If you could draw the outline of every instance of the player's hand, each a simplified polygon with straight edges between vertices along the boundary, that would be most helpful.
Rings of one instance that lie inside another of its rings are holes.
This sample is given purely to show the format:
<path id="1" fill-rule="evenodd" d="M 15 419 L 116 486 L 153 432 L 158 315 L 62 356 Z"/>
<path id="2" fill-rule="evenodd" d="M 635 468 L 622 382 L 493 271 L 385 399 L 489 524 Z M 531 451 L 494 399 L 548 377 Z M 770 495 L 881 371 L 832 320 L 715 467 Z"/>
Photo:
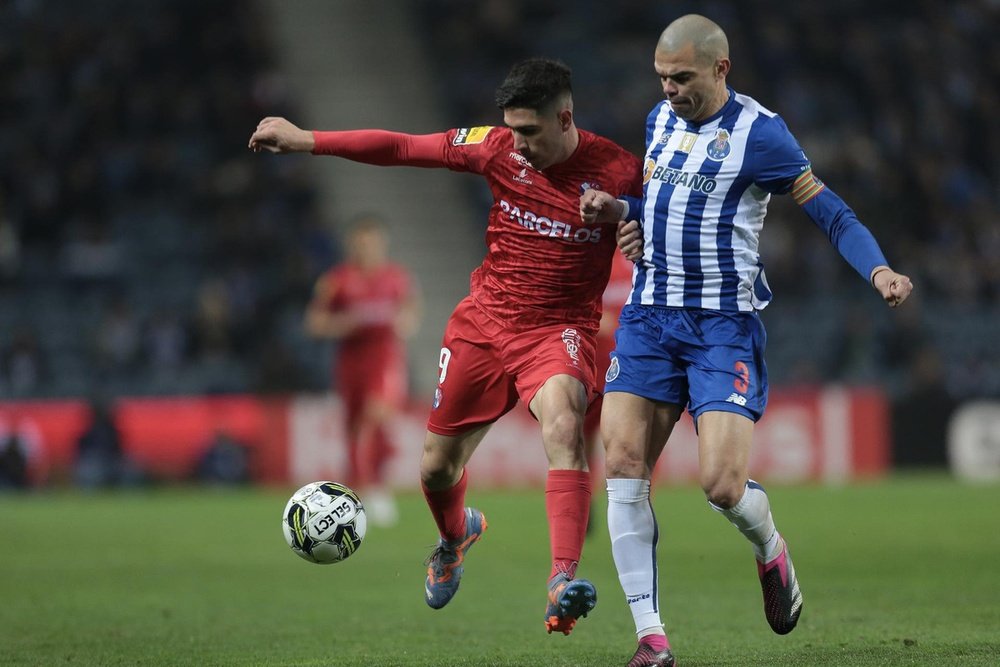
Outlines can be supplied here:
<path id="1" fill-rule="evenodd" d="M 909 277 L 895 272 L 887 267 L 876 269 L 871 281 L 875 288 L 890 307 L 895 307 L 903 303 L 913 290 L 913 286 Z"/>
<path id="2" fill-rule="evenodd" d="M 639 223 L 636 219 L 629 221 L 619 221 L 616 234 L 617 245 L 625 257 L 631 261 L 635 262 L 641 259 L 643 250 L 643 240 Z"/>
<path id="3" fill-rule="evenodd" d="M 584 224 L 601 224 L 614 223 L 621 220 L 624 209 L 623 204 L 607 192 L 590 188 L 585 191 L 580 199 L 580 209 L 581 219 Z"/>
<path id="4" fill-rule="evenodd" d="M 311 152 L 315 144 L 312 132 L 300 128 L 283 118 L 279 117 L 265 117 L 259 124 L 250 138 L 248 147 L 255 152 L 259 152 L 263 150 L 274 153 Z"/>

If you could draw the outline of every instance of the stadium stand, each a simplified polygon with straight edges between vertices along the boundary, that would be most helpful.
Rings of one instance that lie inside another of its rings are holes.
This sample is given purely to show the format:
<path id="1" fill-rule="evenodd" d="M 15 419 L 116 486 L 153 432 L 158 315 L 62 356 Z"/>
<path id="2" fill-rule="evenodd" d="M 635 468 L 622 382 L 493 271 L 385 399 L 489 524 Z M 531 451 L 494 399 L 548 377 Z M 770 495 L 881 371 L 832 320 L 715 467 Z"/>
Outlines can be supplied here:
<path id="1" fill-rule="evenodd" d="M 733 86 L 781 114 L 811 157 L 817 173 L 850 204 L 880 240 L 894 266 L 913 278 L 919 298 L 898 311 L 886 310 L 787 197 L 773 200 L 762 237 L 762 253 L 776 299 L 763 314 L 769 335 L 768 356 L 772 384 L 885 382 L 897 397 L 908 391 L 918 353 L 940 358 L 946 390 L 956 398 L 1000 395 L 1000 362 L 995 342 L 1000 336 L 1000 128 L 991 118 L 1000 79 L 1000 47 L 994 37 L 997 28 L 995 3 L 973 0 L 948 3 L 890 1 L 874 4 L 854 0 L 789 5 L 768 0 L 657 3 L 581 1 L 569 8 L 555 0 L 466 3 L 460 0 L 418 0 L 418 11 L 439 75 L 438 94 L 451 101 L 451 123 L 497 123 L 491 89 L 514 59 L 536 55 L 561 58 L 573 67 L 577 121 L 642 155 L 644 118 L 661 96 L 651 57 L 660 30 L 674 18 L 690 11 L 709 15 L 723 25 L 730 38 L 734 68 L 730 78 Z"/>
<path id="2" fill-rule="evenodd" d="M 101 1 L 87 4 L 38 0 L 0 4 L 0 305 L 0 398 L 179 393 L 321 390 L 327 381 L 323 347 L 304 339 L 299 322 L 314 276 L 337 255 L 317 209 L 317 183 L 303 159 L 250 159 L 240 151 L 260 116 L 300 113 L 272 48 L 272 27 L 253 6 L 231 0 Z M 895 266 L 913 277 L 920 296 L 898 312 L 885 309 L 789 201 L 775 200 L 763 237 L 764 257 L 776 299 L 765 313 L 773 384 L 886 381 L 894 396 L 905 397 L 928 356 L 937 358 L 947 393 L 955 399 L 1000 395 L 1000 213 L 1000 126 L 993 121 L 1000 70 L 995 3 L 979 1 L 791 4 L 758 0 L 658 5 L 632 0 L 610 3 L 582 0 L 569 9 L 553 0 L 505 1 L 418 0 L 395 5 L 409 15 L 431 58 L 441 128 L 499 122 L 492 91 L 512 61 L 531 55 L 558 56 L 574 67 L 579 123 L 642 153 L 642 120 L 659 93 L 650 58 L 658 31 L 673 17 L 690 10 L 710 14 L 727 28 L 734 46 L 732 83 L 782 114 L 812 158 L 818 174 L 846 199 L 881 240 Z M 468 180 L 471 206 L 484 205 L 482 188 Z"/>
<path id="3" fill-rule="evenodd" d="M 310 388 L 326 381 L 321 364 L 312 378 L 305 370 L 316 354 L 298 334 L 298 318 L 315 274 L 334 257 L 326 236 L 316 231 L 313 185 L 300 173 L 302 161 L 251 161 L 239 150 L 262 113 L 293 113 L 270 63 L 261 20 L 239 2 L 154 1 L 146 4 L 104 0 L 83 7 L 69 2 L 14 2 L 0 6 L 0 154 L 5 165 L 0 184 L 0 394 L 6 397 L 83 396 L 94 391 L 131 395 Z M 267 361 L 278 356 L 294 366 L 277 373 Z"/>

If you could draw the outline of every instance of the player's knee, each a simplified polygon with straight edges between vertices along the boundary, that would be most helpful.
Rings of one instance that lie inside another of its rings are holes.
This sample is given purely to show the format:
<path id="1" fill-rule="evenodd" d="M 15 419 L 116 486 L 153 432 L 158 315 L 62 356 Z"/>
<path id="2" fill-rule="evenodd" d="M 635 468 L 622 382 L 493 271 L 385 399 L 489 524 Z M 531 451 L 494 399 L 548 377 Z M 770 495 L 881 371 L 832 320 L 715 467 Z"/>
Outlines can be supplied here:
<path id="1" fill-rule="evenodd" d="M 425 448 L 420 464 L 420 478 L 423 485 L 429 490 L 443 490 L 452 487 L 461 476 L 462 465 L 458 462 L 452 460 L 441 452 L 431 448 Z"/>
<path id="2" fill-rule="evenodd" d="M 645 451 L 640 447 L 629 447 L 625 441 L 610 439 L 606 441 L 605 467 L 607 479 L 622 478 L 630 479 L 643 478 L 647 476 Z"/>
<path id="3" fill-rule="evenodd" d="M 702 475 L 701 484 L 707 500 L 712 504 L 721 509 L 729 509 L 738 504 L 742 497 L 745 489 L 745 480 L 741 480 L 737 474 L 715 473 L 717 474 Z"/>
<path id="4" fill-rule="evenodd" d="M 450 466 L 434 468 L 428 467 L 421 465 L 420 474 L 422 484 L 428 489 L 433 491 L 444 490 L 452 487 L 457 482 L 461 475 L 461 469 L 457 466 Z"/>
<path id="5" fill-rule="evenodd" d="M 546 419 L 542 427 L 543 437 L 549 446 L 561 449 L 572 450 L 582 447 L 582 420 L 580 416 L 569 410 L 563 410 Z"/>

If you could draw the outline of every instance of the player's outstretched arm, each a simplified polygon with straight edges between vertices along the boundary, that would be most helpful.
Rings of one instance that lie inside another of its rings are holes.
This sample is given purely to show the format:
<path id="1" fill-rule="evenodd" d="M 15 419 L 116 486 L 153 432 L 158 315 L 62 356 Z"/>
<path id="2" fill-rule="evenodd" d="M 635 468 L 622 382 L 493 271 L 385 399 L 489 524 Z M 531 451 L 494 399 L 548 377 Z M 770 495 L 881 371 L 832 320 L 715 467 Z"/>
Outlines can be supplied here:
<path id="1" fill-rule="evenodd" d="M 266 117 L 261 120 L 249 141 L 249 148 L 255 152 L 263 150 L 273 153 L 311 152 L 315 144 L 314 136 L 311 131 L 303 130 L 282 117 Z"/>
<path id="2" fill-rule="evenodd" d="M 875 288 L 890 307 L 895 307 L 903 303 L 913 290 L 912 282 L 908 276 L 897 273 L 887 266 L 882 265 L 873 269 L 870 280 Z"/>

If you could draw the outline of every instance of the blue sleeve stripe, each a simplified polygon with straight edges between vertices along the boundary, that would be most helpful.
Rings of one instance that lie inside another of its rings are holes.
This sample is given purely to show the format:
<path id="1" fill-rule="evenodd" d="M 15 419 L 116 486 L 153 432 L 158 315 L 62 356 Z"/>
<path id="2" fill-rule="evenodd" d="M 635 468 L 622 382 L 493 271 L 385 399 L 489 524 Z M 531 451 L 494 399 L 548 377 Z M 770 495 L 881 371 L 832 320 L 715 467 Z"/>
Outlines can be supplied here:
<path id="1" fill-rule="evenodd" d="M 858 219 L 853 211 L 841 198 L 828 188 L 824 188 L 801 207 L 819 228 L 823 230 L 841 255 L 867 282 L 874 267 L 888 264 L 877 242 L 871 232 Z"/>

